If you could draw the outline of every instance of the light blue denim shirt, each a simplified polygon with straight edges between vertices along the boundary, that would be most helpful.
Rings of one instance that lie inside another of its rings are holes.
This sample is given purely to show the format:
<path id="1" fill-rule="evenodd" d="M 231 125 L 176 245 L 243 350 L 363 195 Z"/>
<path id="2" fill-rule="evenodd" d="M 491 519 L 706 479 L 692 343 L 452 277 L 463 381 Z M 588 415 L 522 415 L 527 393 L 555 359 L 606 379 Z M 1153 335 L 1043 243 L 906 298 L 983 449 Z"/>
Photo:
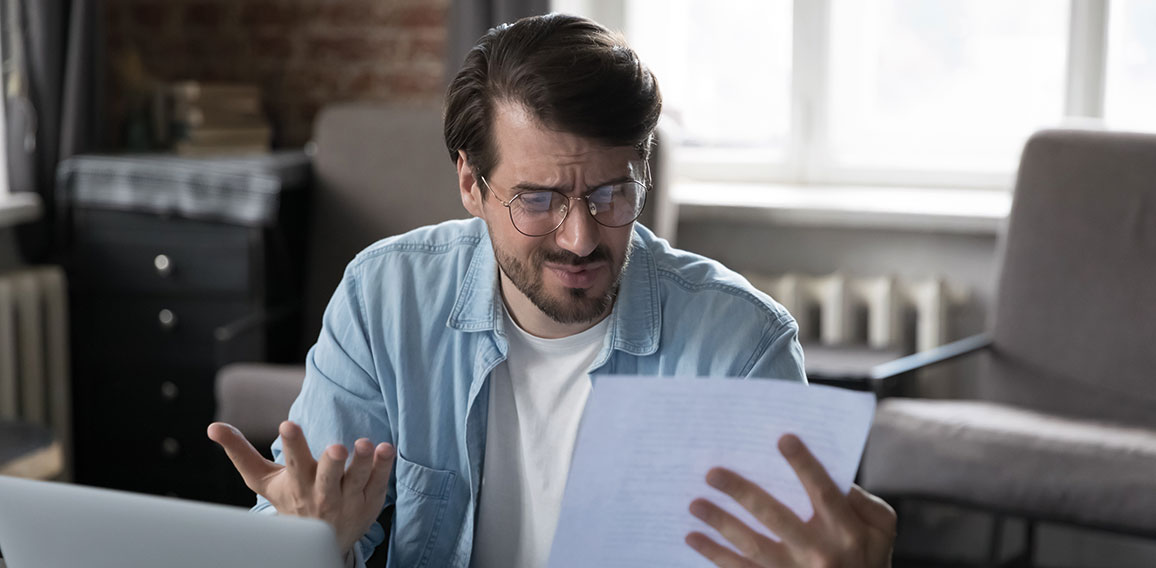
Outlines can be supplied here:
<path id="1" fill-rule="evenodd" d="M 341 443 L 349 447 L 360 437 L 394 443 L 398 452 L 386 505 L 396 505 L 387 565 L 392 567 L 448 566 L 466 568 L 470 563 L 486 437 L 489 381 L 492 370 L 505 360 L 508 346 L 494 253 L 483 220 L 451 221 L 383 240 L 362 251 L 349 265 L 325 312 L 321 334 L 308 356 L 305 383 L 290 411 L 290 418 L 300 424 L 316 457 L 328 444 Z M 635 225 L 631 256 L 623 275 L 604 344 L 589 371 L 592 375 L 625 374 L 672 376 L 765 377 L 804 382 L 803 354 L 797 339 L 797 323 L 779 304 L 715 261 L 670 247 L 641 225 Z M 359 558 L 366 558 L 386 535 L 377 523 L 359 543 Z M 274 459 L 283 464 L 280 439 L 273 444 Z M 260 497 L 255 510 L 270 509 L 269 503 Z"/>

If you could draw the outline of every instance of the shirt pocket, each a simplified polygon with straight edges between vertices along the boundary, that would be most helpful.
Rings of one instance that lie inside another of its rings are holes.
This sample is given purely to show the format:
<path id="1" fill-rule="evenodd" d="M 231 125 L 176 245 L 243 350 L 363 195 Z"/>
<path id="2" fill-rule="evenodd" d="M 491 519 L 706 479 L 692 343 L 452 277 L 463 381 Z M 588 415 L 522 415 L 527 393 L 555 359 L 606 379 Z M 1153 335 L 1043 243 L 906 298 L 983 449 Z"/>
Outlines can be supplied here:
<path id="1" fill-rule="evenodd" d="M 445 516 L 456 475 L 453 471 L 435 469 L 410 461 L 398 454 L 396 458 L 396 496 L 393 540 L 390 545 L 391 566 L 421 567 L 430 563 L 440 531 L 445 525 Z"/>

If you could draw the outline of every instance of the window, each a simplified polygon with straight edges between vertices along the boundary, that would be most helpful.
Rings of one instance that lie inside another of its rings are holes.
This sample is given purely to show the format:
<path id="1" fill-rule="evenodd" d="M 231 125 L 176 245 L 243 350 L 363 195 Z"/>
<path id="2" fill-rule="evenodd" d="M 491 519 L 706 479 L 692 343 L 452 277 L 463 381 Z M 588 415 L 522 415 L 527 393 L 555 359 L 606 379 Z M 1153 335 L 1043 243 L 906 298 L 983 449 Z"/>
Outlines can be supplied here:
<path id="1" fill-rule="evenodd" d="M 675 166 L 678 177 L 711 181 L 745 181 L 796 184 L 873 185 L 1009 188 L 1023 143 L 1036 129 L 1076 124 L 1156 131 L 1156 0 L 790 0 L 622 0 L 586 0 L 587 14 L 621 29 L 658 76 L 663 89 L 665 109 L 679 139 Z M 556 7 L 573 9 L 575 0 Z"/>
<path id="2" fill-rule="evenodd" d="M 897 0 L 831 0 L 827 145 L 818 150 L 829 170 L 1004 172 L 1015 169 L 1017 154 L 1028 134 L 1063 116 L 1067 11 L 1063 3 L 1052 0 L 1018 0 L 1014 2 Z"/>
<path id="3" fill-rule="evenodd" d="M 6 114 L 8 84 L 8 47 L 6 43 L 6 33 L 0 33 L 0 196 L 6 195 L 9 191 L 7 155 L 6 147 L 7 143 Z M 7 13 L 7 7 L 0 4 L 0 30 L 5 29 Z"/>
<path id="4" fill-rule="evenodd" d="M 731 0 L 723 11 L 717 4 L 692 0 L 636 0 L 628 5 L 627 22 L 636 22 L 630 29 L 630 42 L 659 78 L 668 115 L 681 126 L 684 145 L 698 148 L 758 149 L 770 160 L 782 160 L 790 130 L 791 4 L 789 0 Z M 713 36 L 703 37 L 704 30 L 718 30 Z M 733 16 L 736 12 L 744 15 L 739 20 Z"/>
<path id="5" fill-rule="evenodd" d="M 1109 127 L 1126 130 L 1156 131 L 1156 0 L 1112 0 L 1110 9 L 1105 102 L 1105 121 Z"/>

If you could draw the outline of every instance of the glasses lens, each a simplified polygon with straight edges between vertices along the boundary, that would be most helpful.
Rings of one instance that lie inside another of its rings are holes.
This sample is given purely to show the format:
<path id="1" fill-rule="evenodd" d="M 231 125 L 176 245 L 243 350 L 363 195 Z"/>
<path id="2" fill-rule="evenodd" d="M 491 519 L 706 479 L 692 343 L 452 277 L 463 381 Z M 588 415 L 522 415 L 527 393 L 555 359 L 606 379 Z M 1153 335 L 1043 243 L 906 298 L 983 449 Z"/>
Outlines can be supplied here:
<path id="1" fill-rule="evenodd" d="M 521 193 L 510 203 L 510 215 L 515 227 L 524 234 L 532 236 L 541 236 L 551 232 L 558 228 L 566 217 L 570 205 L 570 199 L 556 191 L 530 191 Z M 585 205 L 598 223 L 608 227 L 618 227 L 627 225 L 636 219 L 641 213 L 645 204 L 646 194 L 645 186 L 641 182 L 629 181 L 600 187 L 587 195 Z"/>
<path id="2" fill-rule="evenodd" d="M 644 186 L 635 180 L 621 183 L 604 186 L 597 189 L 589 195 L 587 199 L 590 204 L 596 220 L 603 225 L 610 227 L 624 226 L 635 220 L 641 213 L 645 203 L 646 192 Z"/>
<path id="3" fill-rule="evenodd" d="M 511 218 L 516 228 L 525 234 L 535 236 L 546 235 L 558 227 L 564 218 L 569 204 L 567 199 L 559 193 L 551 191 L 531 191 L 519 194 L 510 205 Z"/>

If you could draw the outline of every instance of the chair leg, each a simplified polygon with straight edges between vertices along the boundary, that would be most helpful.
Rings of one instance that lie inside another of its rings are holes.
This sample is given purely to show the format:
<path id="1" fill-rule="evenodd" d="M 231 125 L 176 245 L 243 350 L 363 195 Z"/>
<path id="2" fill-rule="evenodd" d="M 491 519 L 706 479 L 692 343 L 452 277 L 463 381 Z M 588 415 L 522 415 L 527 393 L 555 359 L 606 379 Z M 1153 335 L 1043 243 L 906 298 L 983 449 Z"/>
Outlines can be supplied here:
<path id="1" fill-rule="evenodd" d="M 1026 519 L 1025 536 L 1025 548 L 1024 552 L 1025 566 L 1030 568 L 1035 566 L 1034 556 L 1036 540 L 1036 522 L 1030 519 Z"/>
<path id="2" fill-rule="evenodd" d="M 1024 532 L 1024 544 L 1022 550 L 1012 558 L 1001 564 L 992 564 L 1003 568 L 1035 568 L 1034 556 L 1036 536 L 1036 521 L 1029 519 L 1023 519 L 1025 529 Z"/>
<path id="3" fill-rule="evenodd" d="M 993 517 L 992 530 L 989 541 L 988 566 L 995 568 L 1001 567 L 1000 558 L 1002 549 L 1003 531 L 1006 519 L 1004 515 L 994 513 Z"/>

